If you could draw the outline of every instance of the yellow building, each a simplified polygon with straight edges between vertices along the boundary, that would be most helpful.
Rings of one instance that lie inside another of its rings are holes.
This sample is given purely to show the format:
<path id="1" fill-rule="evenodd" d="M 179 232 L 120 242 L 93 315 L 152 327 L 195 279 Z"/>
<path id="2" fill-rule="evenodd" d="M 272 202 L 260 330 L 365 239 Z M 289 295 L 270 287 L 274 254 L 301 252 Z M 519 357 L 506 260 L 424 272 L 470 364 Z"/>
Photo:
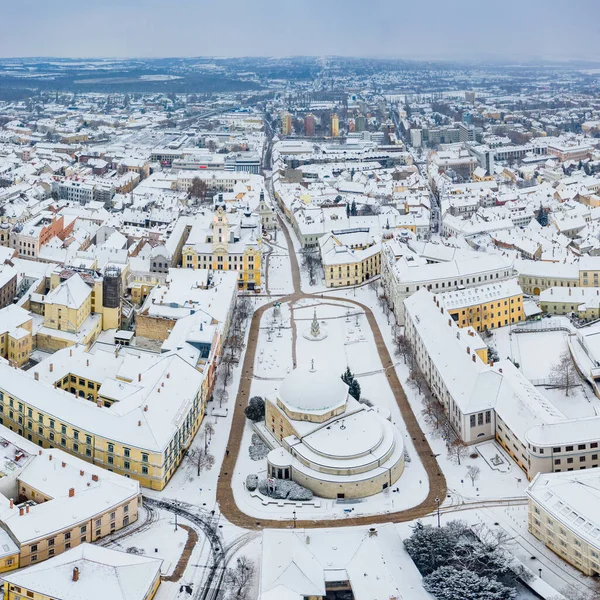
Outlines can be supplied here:
<path id="1" fill-rule="evenodd" d="M 99 593 L 108 600 L 151 600 L 155 595 L 161 583 L 161 568 L 162 560 L 118 551 L 85 543 L 40 565 L 33 565 L 21 571 L 6 576 L 4 588 L 4 600 L 70 600 L 74 598 L 78 600 L 96 600 Z"/>
<path id="2" fill-rule="evenodd" d="M 43 448 L 58 447 L 84 460 L 135 479 L 145 487 L 162 490 L 176 470 L 201 423 L 207 398 L 203 394 L 206 373 L 202 373 L 176 354 L 132 356 L 123 351 L 116 354 L 99 349 L 93 354 L 79 346 L 59 351 L 26 373 L 0 363 L 0 423 Z"/>
<path id="3" fill-rule="evenodd" d="M 238 289 L 253 290 L 259 290 L 261 286 L 261 253 L 260 216 L 253 220 L 253 215 L 246 213 L 242 215 L 234 213 L 230 216 L 236 221 L 231 223 L 230 218 L 223 208 L 219 206 L 209 226 L 199 218 L 195 223 L 182 252 L 182 268 L 207 269 L 215 271 L 228 271 L 233 270 L 238 272 Z"/>
<path id="4" fill-rule="evenodd" d="M 27 311 L 15 305 L 11 304 L 0 310 L 0 355 L 8 360 L 11 365 L 21 367 L 28 361 L 33 348 L 32 325 L 32 318 Z"/>
<path id="5" fill-rule="evenodd" d="M 363 232 L 343 232 L 326 234 L 319 239 L 319 243 L 326 287 L 336 287 L 358 285 L 365 282 L 381 273 L 381 243 L 376 241 Z"/>
<path id="6" fill-rule="evenodd" d="M 333 113 L 331 116 L 331 136 L 334 137 L 338 137 L 339 135 L 339 118 L 337 114 Z"/>
<path id="7" fill-rule="evenodd" d="M 287 136 L 291 135 L 293 133 L 292 120 L 292 115 L 288 112 L 281 112 L 281 129 L 282 135 Z"/>
<path id="8" fill-rule="evenodd" d="M 479 332 L 509 325 L 523 321 L 525 317 L 523 306 L 523 294 L 516 279 L 504 281 L 500 281 L 482 286 L 442 293 L 437 295 L 440 304 L 455 321 L 459 327 L 472 327 Z"/>

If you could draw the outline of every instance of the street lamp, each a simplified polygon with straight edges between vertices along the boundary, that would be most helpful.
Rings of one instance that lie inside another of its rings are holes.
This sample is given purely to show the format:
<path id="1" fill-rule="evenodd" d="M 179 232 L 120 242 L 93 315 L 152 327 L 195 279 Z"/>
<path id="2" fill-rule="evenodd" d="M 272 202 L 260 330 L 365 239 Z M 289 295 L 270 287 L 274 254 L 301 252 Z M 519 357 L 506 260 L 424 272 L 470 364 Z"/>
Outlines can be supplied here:
<path id="1" fill-rule="evenodd" d="M 440 498 L 436 496 L 435 500 L 437 507 L 437 516 L 438 528 L 442 527 L 441 526 L 440 521 Z"/>

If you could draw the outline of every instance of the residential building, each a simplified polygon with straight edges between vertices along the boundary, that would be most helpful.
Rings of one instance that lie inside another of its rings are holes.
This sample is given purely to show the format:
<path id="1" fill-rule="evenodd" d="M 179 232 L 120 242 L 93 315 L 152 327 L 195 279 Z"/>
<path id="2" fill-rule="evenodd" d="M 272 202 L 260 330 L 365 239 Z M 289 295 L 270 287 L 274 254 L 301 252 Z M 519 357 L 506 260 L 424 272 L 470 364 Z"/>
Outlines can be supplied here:
<path id="1" fill-rule="evenodd" d="M 598 470 L 581 472 L 548 474 L 540 473 L 532 480 L 527 490 L 528 502 L 528 531 L 561 558 L 586 575 L 597 578 L 600 574 L 600 525 L 597 508 L 600 501 L 600 474 Z"/>
<path id="2" fill-rule="evenodd" d="M 176 470 L 202 420 L 207 397 L 203 396 L 205 375 L 175 352 L 157 355 L 123 347 L 117 354 L 112 346 L 100 346 L 89 353 L 80 346 L 58 351 L 26 373 L 0 363 L 0 423 L 43 448 L 58 447 L 83 460 L 135 479 L 145 487 L 162 490 Z"/>
<path id="3" fill-rule="evenodd" d="M 161 583 L 161 560 L 115 550 L 87 543 L 83 543 L 58 556 L 51 558 L 42 565 L 32 565 L 16 573 L 10 573 L 4 579 L 4 600 L 20 600 L 28 597 L 34 600 L 73 600 L 97 600 L 99 591 L 105 598 L 113 600 L 151 600 L 155 595 Z"/>
<path id="4" fill-rule="evenodd" d="M 520 322 L 525 319 L 523 307 L 523 294 L 516 279 L 511 279 L 471 288 L 466 288 L 439 294 L 440 305 L 444 307 L 449 315 L 455 320 L 460 328 L 470 326 L 479 332 L 490 330 Z"/>
<path id="5" fill-rule="evenodd" d="M 319 238 L 319 245 L 326 286 L 331 287 L 348 286 L 361 284 L 380 274 L 381 256 L 381 242 L 370 236 L 367 229 L 353 229 L 334 231 Z"/>

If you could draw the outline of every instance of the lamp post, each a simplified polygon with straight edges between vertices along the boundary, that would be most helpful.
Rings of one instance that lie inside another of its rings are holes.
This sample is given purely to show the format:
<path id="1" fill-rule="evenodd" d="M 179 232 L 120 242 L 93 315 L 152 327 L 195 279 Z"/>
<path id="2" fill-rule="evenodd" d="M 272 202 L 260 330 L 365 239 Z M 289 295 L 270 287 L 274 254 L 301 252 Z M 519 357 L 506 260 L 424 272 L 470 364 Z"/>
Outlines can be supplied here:
<path id="1" fill-rule="evenodd" d="M 441 526 L 440 521 L 440 498 L 436 496 L 435 500 L 437 507 L 437 516 L 438 528 L 442 527 Z"/>
<path id="2" fill-rule="evenodd" d="M 294 508 L 293 515 L 293 527 L 295 530 L 296 526 L 297 517 L 296 515 L 296 511 Z"/>

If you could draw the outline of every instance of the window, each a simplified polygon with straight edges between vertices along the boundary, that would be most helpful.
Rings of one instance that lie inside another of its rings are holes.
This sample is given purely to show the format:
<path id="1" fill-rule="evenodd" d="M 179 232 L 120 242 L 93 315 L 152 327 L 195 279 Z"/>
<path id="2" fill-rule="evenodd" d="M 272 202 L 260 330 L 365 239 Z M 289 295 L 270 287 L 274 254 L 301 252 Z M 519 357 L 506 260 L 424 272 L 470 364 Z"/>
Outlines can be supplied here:
<path id="1" fill-rule="evenodd" d="M 111 443 L 109 443 L 107 447 L 108 451 L 109 452 L 113 453 L 114 451 L 114 445 Z"/>
<path id="2" fill-rule="evenodd" d="M 124 513 L 128 513 L 129 511 L 129 505 L 124 505 L 123 510 Z"/>
<path id="3" fill-rule="evenodd" d="M 558 453 L 561 452 L 561 447 L 554 447 L 553 449 L 553 453 L 554 452 Z"/>
<path id="4" fill-rule="evenodd" d="M 579 444 L 578 446 L 578 450 L 584 450 L 586 449 L 586 445 L 584 444 Z"/>
<path id="5" fill-rule="evenodd" d="M 124 461 L 123 464 L 123 468 L 127 470 L 131 469 L 130 468 L 130 462 L 128 461 Z"/>
<path id="6" fill-rule="evenodd" d="M 486 411 L 485 416 L 485 422 L 486 424 L 490 424 L 491 422 L 491 411 Z"/>
<path id="7" fill-rule="evenodd" d="M 80 533 L 86 533 L 87 529 L 87 525 L 84 525 L 80 527 Z"/>
<path id="8" fill-rule="evenodd" d="M 565 450 L 568 452 L 573 451 L 573 446 L 566 446 Z"/>
<path id="9" fill-rule="evenodd" d="M 483 424 L 483 413 L 478 413 L 477 418 L 477 422 L 478 426 L 484 425 Z"/>
<path id="10" fill-rule="evenodd" d="M 560 465 L 561 463 L 561 459 L 555 459 L 554 462 L 555 465 Z"/>
<path id="11" fill-rule="evenodd" d="M 146 462 L 147 463 L 149 459 L 148 454 L 144 453 L 142 453 L 142 462 Z"/>
<path id="12" fill-rule="evenodd" d="M 54 429 L 55 423 L 53 419 L 50 419 L 49 427 L 52 429 Z"/>
<path id="13" fill-rule="evenodd" d="M 36 544 L 32 544 L 30 548 L 31 552 L 36 552 L 38 549 L 38 545 Z"/>
<path id="14" fill-rule="evenodd" d="M 64 535 L 64 539 L 66 540 L 70 540 L 71 538 L 71 534 L 70 532 L 66 532 Z"/>
<path id="15" fill-rule="evenodd" d="M 586 460 L 586 456 L 580 456 L 579 458 L 579 462 L 585 462 Z"/>
<path id="16" fill-rule="evenodd" d="M 48 546 L 54 546 L 55 542 L 55 539 L 54 538 L 50 538 L 49 540 L 48 538 Z"/>
<path id="17" fill-rule="evenodd" d="M 567 458 L 567 463 L 569 464 L 573 463 L 573 458 Z"/>
<path id="18" fill-rule="evenodd" d="M 476 417 L 475 415 L 471 415 L 470 418 L 470 427 L 473 428 L 476 426 Z"/>
<path id="19" fill-rule="evenodd" d="M 107 460 L 108 464 L 113 465 L 114 463 L 114 457 L 110 456 L 108 456 Z"/>
<path id="20" fill-rule="evenodd" d="M 124 448 L 124 456 L 126 457 L 130 457 L 130 449 L 128 448 Z"/>

